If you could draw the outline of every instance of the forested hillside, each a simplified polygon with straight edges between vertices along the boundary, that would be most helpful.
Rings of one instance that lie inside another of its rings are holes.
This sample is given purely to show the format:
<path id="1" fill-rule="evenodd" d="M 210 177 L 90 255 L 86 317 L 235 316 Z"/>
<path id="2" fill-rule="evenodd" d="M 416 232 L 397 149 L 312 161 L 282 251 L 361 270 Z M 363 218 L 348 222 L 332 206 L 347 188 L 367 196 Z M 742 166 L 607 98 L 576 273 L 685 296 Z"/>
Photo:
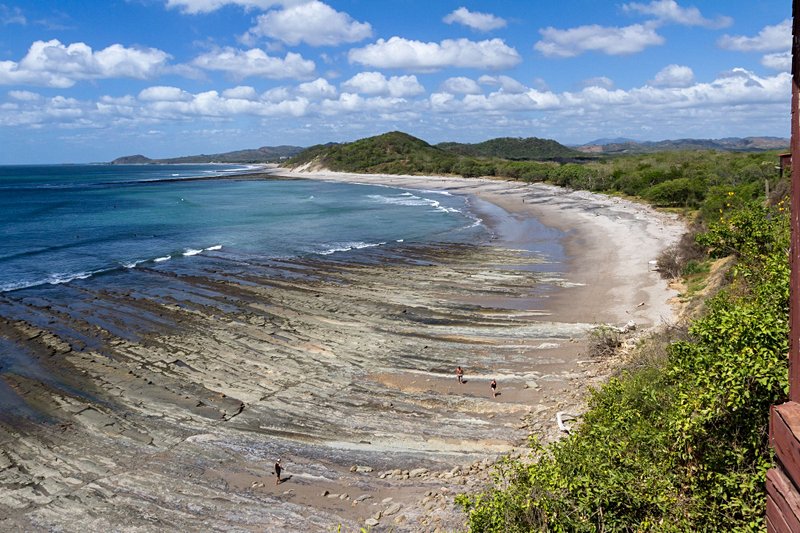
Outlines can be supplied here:
<path id="1" fill-rule="evenodd" d="M 334 171 L 395 174 L 412 173 L 432 173 L 443 174 L 458 173 L 459 157 L 432 146 L 422 140 L 401 132 L 390 132 L 378 136 L 362 139 L 351 143 L 320 145 L 311 147 L 289 161 L 288 165 L 301 165 L 311 163 Z"/>
<path id="2" fill-rule="evenodd" d="M 660 207 L 701 209 L 704 214 L 718 210 L 730 191 L 735 191 L 738 198 L 752 199 L 763 193 L 765 182 L 771 182 L 773 190 L 778 181 L 778 152 L 737 152 L 705 150 L 666 151 L 648 154 L 597 157 L 580 162 L 530 161 L 512 161 L 507 154 L 519 154 L 511 148 L 523 146 L 528 142 L 515 143 L 487 141 L 484 145 L 489 146 L 505 157 L 472 157 L 443 150 L 402 132 L 392 132 L 344 144 L 320 145 L 307 149 L 286 163 L 291 166 L 312 165 L 336 171 L 370 173 L 456 175 L 467 177 L 487 176 L 534 182 L 546 182 L 577 189 L 640 197 Z"/>
<path id="3" fill-rule="evenodd" d="M 450 142 L 437 144 L 437 147 L 446 151 L 465 156 L 488 158 L 497 158 L 513 160 L 565 160 L 587 158 L 585 154 L 567 147 L 554 140 L 535 138 L 514 138 L 507 137 L 488 140 L 477 144 L 469 144 Z"/>

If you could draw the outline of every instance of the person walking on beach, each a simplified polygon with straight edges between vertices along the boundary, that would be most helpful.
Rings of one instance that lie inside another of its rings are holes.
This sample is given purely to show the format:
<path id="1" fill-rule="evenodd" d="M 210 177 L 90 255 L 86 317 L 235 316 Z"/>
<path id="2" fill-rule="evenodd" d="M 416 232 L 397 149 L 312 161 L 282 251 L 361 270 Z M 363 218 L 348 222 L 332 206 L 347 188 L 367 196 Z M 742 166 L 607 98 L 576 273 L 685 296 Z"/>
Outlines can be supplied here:
<path id="1" fill-rule="evenodd" d="M 495 398 L 497 395 L 497 383 L 495 379 L 493 379 L 490 384 L 490 386 L 492 393 L 493 398 Z"/>
<path id="2" fill-rule="evenodd" d="M 463 370 L 459 365 L 456 370 L 456 376 L 459 383 L 462 384 L 464 383 L 463 378 Z"/>
<path id="3" fill-rule="evenodd" d="M 281 474 L 282 468 L 280 463 L 281 461 L 279 458 L 274 465 L 274 469 L 276 476 L 276 485 L 280 484 L 281 482 Z"/>

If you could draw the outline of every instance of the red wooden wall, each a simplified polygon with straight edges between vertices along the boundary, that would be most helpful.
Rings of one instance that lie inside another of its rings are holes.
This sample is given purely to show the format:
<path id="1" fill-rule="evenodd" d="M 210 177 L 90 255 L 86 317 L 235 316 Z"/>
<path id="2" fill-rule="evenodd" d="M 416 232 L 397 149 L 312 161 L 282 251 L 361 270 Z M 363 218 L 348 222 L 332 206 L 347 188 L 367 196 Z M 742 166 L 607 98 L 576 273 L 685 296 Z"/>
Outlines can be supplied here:
<path id="1" fill-rule="evenodd" d="M 771 532 L 800 533 L 800 296 L 800 111 L 800 82 L 800 48 L 798 44 L 800 37 L 800 0 L 793 0 L 791 130 L 791 165 L 792 173 L 791 216 L 792 236 L 790 252 L 791 270 L 789 360 L 789 401 L 779 406 L 772 406 L 770 422 L 770 440 L 776 455 L 777 466 L 767 473 L 767 529 Z"/>

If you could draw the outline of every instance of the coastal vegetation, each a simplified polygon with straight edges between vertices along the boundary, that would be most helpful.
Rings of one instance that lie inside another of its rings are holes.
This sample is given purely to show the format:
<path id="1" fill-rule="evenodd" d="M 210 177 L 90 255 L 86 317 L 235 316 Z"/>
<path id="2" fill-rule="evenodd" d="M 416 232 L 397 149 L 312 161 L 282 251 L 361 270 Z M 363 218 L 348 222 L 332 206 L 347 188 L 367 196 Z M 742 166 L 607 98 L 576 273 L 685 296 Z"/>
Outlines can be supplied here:
<path id="1" fill-rule="evenodd" d="M 313 146 L 302 152 L 290 160 L 287 164 L 293 166 L 311 164 L 337 171 L 348 172 L 403 174 L 460 174 L 460 156 L 434 147 L 422 140 L 401 132 L 390 132 L 381 135 L 343 144 L 329 144 Z"/>
<path id="2" fill-rule="evenodd" d="M 497 470 L 494 487 L 481 494 L 460 497 L 472 531 L 761 531 L 765 526 L 765 474 L 774 463 L 768 440 L 769 406 L 786 401 L 788 389 L 789 219 L 785 197 L 789 185 L 775 173 L 776 153 L 740 154 L 709 152 L 681 152 L 629 157 L 573 167 L 558 184 L 637 196 L 658 206 L 679 207 L 695 220 L 695 233 L 660 258 L 659 265 L 672 261 L 672 273 L 701 279 L 714 258 L 732 257 L 736 264 L 727 274 L 728 285 L 703 304 L 706 312 L 666 337 L 647 339 L 626 366 L 605 385 L 589 394 L 588 409 L 575 433 L 547 447 L 532 441 L 531 457 L 524 461 L 504 461 Z"/>
<path id="3" fill-rule="evenodd" d="M 497 470 L 494 487 L 481 494 L 461 497 L 472 531 L 759 531 L 764 529 L 765 503 L 765 473 L 773 464 L 767 436 L 769 405 L 785 402 L 788 384 L 787 377 L 789 268 L 787 257 L 789 239 L 788 214 L 782 202 L 769 206 L 757 201 L 726 209 L 696 238 L 714 257 L 733 254 L 737 261 L 728 286 L 706 303 L 707 312 L 686 328 L 674 331 L 664 339 L 649 339 L 628 364 L 604 386 L 590 393 L 588 409 L 575 433 L 547 447 L 533 441 L 531 456 L 525 461 L 503 461 Z"/>
<path id="4" fill-rule="evenodd" d="M 706 218 L 729 202 L 728 192 L 735 192 L 735 202 L 751 201 L 763 194 L 766 182 L 774 192 L 780 181 L 776 167 L 778 151 L 745 151 L 697 150 L 663 151 L 645 154 L 589 157 L 551 141 L 539 139 L 496 139 L 473 145 L 447 143 L 434 146 L 402 132 L 392 132 L 344 144 L 317 145 L 302 152 L 286 163 L 291 166 L 316 166 L 336 171 L 366 173 L 460 175 L 464 177 L 488 176 L 531 182 L 544 182 L 577 189 L 639 197 L 659 207 L 699 209 Z"/>
<path id="5" fill-rule="evenodd" d="M 786 400 L 788 389 L 787 368 L 789 281 L 789 217 L 785 198 L 789 183 L 777 173 L 778 152 L 731 152 L 711 150 L 688 150 L 598 158 L 580 162 L 512 161 L 498 150 L 481 157 L 447 152 L 400 133 L 300 154 L 331 169 L 355 172 L 454 173 L 466 176 L 493 176 L 532 182 L 545 182 L 575 188 L 639 198 L 661 208 L 677 209 L 693 221 L 693 232 L 658 260 L 662 271 L 702 284 L 717 259 L 729 257 L 724 286 L 702 304 L 703 311 L 692 320 L 643 341 L 607 384 L 590 392 L 587 409 L 575 431 L 560 441 L 545 446 L 532 439 L 530 455 L 520 460 L 505 459 L 497 466 L 494 485 L 481 493 L 459 496 L 471 531 L 761 531 L 765 526 L 765 473 L 774 464 L 767 437 L 769 406 Z M 595 344 L 607 348 L 620 342 L 602 337 Z M 402 149 L 391 145 L 400 138 Z"/>
<path id="6" fill-rule="evenodd" d="M 553 140 L 536 138 L 511 138 L 507 137 L 493 139 L 475 144 L 469 144 L 452 142 L 440 143 L 436 147 L 446 151 L 465 156 L 491 158 L 499 158 L 513 160 L 563 160 L 589 158 L 586 154 L 567 147 Z"/>

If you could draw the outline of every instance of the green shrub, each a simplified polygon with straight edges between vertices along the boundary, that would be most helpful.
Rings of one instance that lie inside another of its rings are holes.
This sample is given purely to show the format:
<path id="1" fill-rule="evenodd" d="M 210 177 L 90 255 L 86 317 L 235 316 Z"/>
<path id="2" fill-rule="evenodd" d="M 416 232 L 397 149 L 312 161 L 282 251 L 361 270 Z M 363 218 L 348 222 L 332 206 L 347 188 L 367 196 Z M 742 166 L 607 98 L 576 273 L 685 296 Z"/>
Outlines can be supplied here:
<path id="1" fill-rule="evenodd" d="M 789 293 L 788 216 L 780 205 L 770 209 L 756 203 L 746 205 L 713 225 L 699 239 L 721 253 L 734 253 L 739 257 L 733 285 L 708 302 L 708 313 L 690 326 L 688 338 L 668 345 L 666 360 L 658 357 L 643 365 L 629 365 L 628 370 L 591 394 L 586 414 L 574 435 L 546 447 L 532 445 L 532 462 L 506 462 L 498 469 L 495 486 L 482 494 L 462 497 L 458 500 L 468 513 L 471 531 L 760 531 L 764 529 L 766 472 L 773 464 L 767 433 L 769 406 L 785 401 L 787 393 L 788 309 Z"/>
<path id="2" fill-rule="evenodd" d="M 688 178 L 680 178 L 659 183 L 642 192 L 643 197 L 655 205 L 665 207 L 680 207 L 697 206 L 703 198 L 704 191 L 704 187 L 702 183 L 694 181 Z"/>

